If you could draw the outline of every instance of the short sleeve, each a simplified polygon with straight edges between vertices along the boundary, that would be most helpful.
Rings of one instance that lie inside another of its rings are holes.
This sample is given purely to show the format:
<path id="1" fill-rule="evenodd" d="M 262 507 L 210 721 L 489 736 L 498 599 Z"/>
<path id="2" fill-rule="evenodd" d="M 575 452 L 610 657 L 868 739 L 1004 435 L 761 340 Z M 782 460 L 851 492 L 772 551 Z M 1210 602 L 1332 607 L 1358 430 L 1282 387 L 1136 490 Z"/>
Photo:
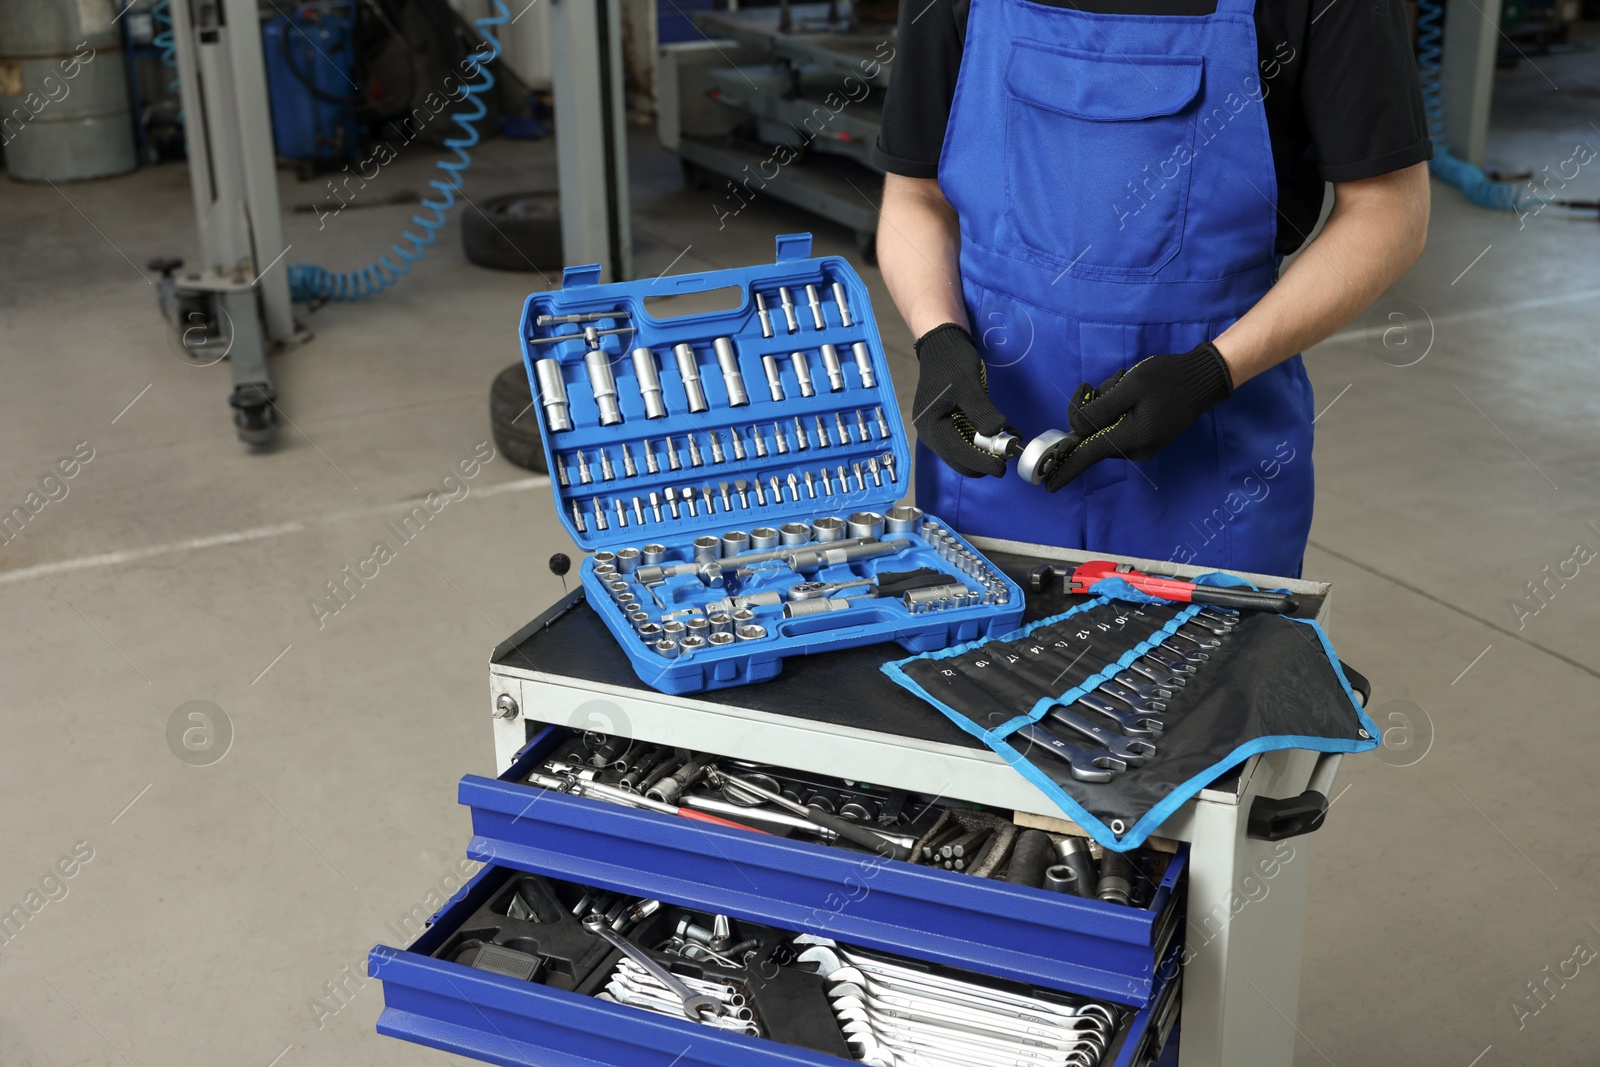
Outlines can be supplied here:
<path id="1" fill-rule="evenodd" d="M 894 56 L 878 139 L 871 154 L 875 164 L 886 172 L 915 178 L 936 178 L 961 61 L 964 23 L 968 8 L 967 0 L 902 0 Z"/>
<path id="2" fill-rule="evenodd" d="M 1328 182 L 1344 182 L 1379 176 L 1431 159 L 1432 153 L 1420 91 L 1418 71 L 1401 0 L 1313 0 L 1300 85 L 1301 108 L 1320 176 Z"/>

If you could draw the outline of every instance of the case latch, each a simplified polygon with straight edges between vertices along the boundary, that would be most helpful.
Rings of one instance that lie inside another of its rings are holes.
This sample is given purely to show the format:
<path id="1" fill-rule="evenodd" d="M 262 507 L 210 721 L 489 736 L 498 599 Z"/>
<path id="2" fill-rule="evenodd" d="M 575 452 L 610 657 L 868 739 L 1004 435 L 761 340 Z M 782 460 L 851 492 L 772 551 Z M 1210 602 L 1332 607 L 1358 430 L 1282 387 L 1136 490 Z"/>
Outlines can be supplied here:
<path id="1" fill-rule="evenodd" d="M 779 234 L 775 238 L 776 248 L 775 262 L 811 259 L 812 237 L 811 233 Z"/>
<path id="2" fill-rule="evenodd" d="M 566 267 L 563 272 L 562 289 L 570 289 L 598 284 L 602 269 L 600 264 L 583 265 Z M 809 246 L 809 236 L 807 240 Z"/>

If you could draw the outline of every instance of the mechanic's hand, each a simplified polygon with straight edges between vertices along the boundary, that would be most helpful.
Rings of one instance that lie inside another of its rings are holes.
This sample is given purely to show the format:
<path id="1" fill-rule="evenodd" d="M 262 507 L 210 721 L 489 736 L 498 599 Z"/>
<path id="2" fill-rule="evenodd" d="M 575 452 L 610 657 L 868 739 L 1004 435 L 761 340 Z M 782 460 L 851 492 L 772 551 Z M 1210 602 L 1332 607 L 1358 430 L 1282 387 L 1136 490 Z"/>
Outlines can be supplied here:
<path id="1" fill-rule="evenodd" d="M 1100 460 L 1117 457 L 1141 462 L 1154 457 L 1210 408 L 1233 393 L 1231 371 L 1213 343 L 1205 342 L 1186 354 L 1157 355 L 1146 359 L 1106 381 L 1097 390 L 1082 384 L 1069 402 L 1068 416 L 1072 432 L 1083 439 L 1046 481 L 1047 489 L 1053 493 Z"/>
<path id="2" fill-rule="evenodd" d="M 932 329 L 915 343 L 920 369 L 912 418 L 920 440 L 954 470 L 965 477 L 1004 476 L 1005 460 L 982 451 L 971 443 L 971 433 L 995 434 L 1005 426 L 1005 419 L 987 396 L 984 365 L 969 331 L 954 323 L 947 323 Z"/>

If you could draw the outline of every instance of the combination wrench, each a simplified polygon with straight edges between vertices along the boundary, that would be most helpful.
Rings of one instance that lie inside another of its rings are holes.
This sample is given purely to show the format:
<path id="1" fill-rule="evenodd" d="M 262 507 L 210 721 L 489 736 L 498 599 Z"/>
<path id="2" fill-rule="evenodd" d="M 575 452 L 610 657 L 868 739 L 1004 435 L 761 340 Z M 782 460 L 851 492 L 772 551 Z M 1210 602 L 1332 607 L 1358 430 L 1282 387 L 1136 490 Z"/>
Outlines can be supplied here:
<path id="1" fill-rule="evenodd" d="M 642 949 L 628 941 L 609 927 L 604 917 L 591 914 L 582 920 L 584 928 L 590 933 L 601 937 L 639 965 L 659 981 L 680 1000 L 685 1016 L 698 1022 L 706 1011 L 719 1016 L 726 1013 L 727 1007 L 715 997 L 693 991 L 667 969 L 652 958 Z"/>

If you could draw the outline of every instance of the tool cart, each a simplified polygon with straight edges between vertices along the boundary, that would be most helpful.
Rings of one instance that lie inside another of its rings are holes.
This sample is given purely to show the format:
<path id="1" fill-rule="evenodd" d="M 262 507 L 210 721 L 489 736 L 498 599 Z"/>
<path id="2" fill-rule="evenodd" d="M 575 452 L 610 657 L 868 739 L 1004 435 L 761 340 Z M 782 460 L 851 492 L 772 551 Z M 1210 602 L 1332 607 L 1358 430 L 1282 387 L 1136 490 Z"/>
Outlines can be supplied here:
<path id="1" fill-rule="evenodd" d="M 468 856 L 486 865 L 410 944 L 374 948 L 369 968 L 385 987 L 381 1032 L 501 1064 L 818 1067 L 849 1060 L 881 1067 L 1264 1067 L 1291 1062 L 1307 874 L 1303 834 L 1320 826 L 1339 755 L 1376 744 L 1318 625 L 1328 614 L 1328 586 L 1256 575 L 1202 575 L 1165 565 L 960 535 L 908 502 L 910 453 L 866 287 L 844 259 L 811 256 L 808 235 L 780 235 L 772 265 L 601 285 L 597 267 L 567 268 L 561 289 L 529 296 L 519 328 L 559 516 L 581 549 L 580 587 L 495 649 L 489 665 L 497 776 L 466 775 L 458 798 L 473 811 Z M 735 306 L 669 317 L 653 299 L 731 289 Z M 1325 694 L 1307 728 L 1289 715 L 1312 689 Z M 1129 808 L 1105 803 L 1130 794 L 1158 799 Z M 1225 726 L 1249 706 L 1242 735 Z"/>
<path id="2" fill-rule="evenodd" d="M 873 262 L 881 174 L 869 158 L 877 137 L 892 58 L 894 25 L 853 18 L 850 3 L 790 4 L 788 28 L 778 7 L 698 13 L 694 21 L 709 39 L 663 46 L 659 63 L 658 136 L 663 146 L 680 156 L 687 180 L 726 194 L 717 215 L 734 215 L 757 194 L 771 195 L 852 229 L 865 261 Z"/>

